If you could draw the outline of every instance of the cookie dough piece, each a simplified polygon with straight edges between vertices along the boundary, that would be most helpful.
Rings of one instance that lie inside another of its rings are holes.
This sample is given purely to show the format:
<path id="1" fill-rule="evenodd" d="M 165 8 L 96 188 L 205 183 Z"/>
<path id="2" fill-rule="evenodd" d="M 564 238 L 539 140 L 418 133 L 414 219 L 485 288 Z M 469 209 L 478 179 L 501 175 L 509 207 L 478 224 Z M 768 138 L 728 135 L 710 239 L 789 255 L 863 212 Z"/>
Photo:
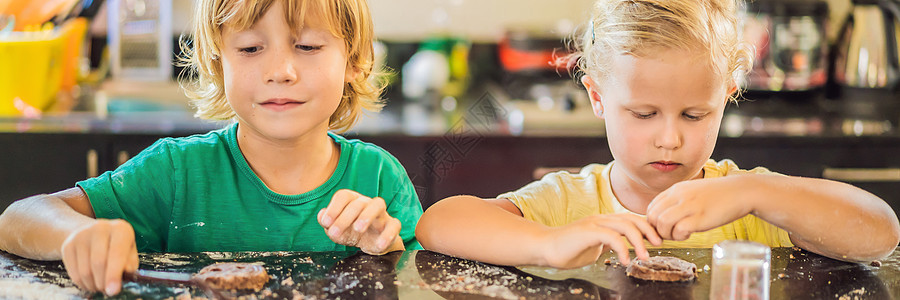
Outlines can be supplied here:
<path id="1" fill-rule="evenodd" d="M 626 275 L 635 278 L 652 281 L 666 281 L 670 282 L 677 281 L 690 281 L 694 279 L 697 268 L 695 264 L 674 257 L 664 256 L 654 256 L 647 261 L 639 260 L 633 260 L 631 264 L 626 268 Z"/>
<path id="2" fill-rule="evenodd" d="M 203 268 L 195 275 L 195 279 L 202 281 L 213 288 L 227 290 L 253 290 L 258 291 L 263 288 L 270 278 L 264 267 L 258 264 L 244 263 L 216 263 Z"/>

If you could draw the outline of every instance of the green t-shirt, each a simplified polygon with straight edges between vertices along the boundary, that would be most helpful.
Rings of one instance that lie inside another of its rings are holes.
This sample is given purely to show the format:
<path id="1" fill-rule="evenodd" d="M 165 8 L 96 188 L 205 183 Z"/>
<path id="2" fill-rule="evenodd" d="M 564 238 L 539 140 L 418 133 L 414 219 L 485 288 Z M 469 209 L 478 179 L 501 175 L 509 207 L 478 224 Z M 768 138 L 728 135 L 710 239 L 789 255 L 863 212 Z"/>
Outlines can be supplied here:
<path id="1" fill-rule="evenodd" d="M 358 249 L 332 243 L 317 220 L 317 212 L 329 204 L 334 193 L 341 189 L 350 189 L 369 197 L 382 197 L 386 202 L 388 214 L 402 222 L 401 236 L 407 249 L 421 249 L 414 236 L 416 224 L 423 211 L 410 179 L 399 161 L 380 147 L 357 140 L 348 140 L 336 134 L 328 134 L 340 147 L 340 159 L 335 171 L 324 184 L 308 192 L 297 195 L 284 195 L 271 191 L 253 172 L 240 151 L 236 139 L 237 123 L 222 129 L 190 137 L 161 139 L 115 170 L 77 183 L 87 194 L 97 218 L 124 219 L 134 227 L 138 251 L 160 252 L 237 251 L 354 251 Z"/>

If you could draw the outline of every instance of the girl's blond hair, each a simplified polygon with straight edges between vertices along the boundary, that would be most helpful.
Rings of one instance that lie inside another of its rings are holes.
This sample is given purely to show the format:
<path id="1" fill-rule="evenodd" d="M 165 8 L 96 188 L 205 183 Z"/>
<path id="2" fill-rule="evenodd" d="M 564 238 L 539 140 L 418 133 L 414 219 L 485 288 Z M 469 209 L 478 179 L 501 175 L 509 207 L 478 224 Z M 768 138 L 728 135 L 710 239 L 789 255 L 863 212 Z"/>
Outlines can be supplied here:
<path id="1" fill-rule="evenodd" d="M 186 67 L 187 72 L 192 72 L 196 79 L 183 82 L 182 86 L 196 108 L 196 116 L 204 119 L 221 120 L 233 118 L 235 113 L 227 101 L 225 95 L 223 71 L 220 56 L 222 45 L 222 33 L 223 25 L 227 24 L 237 30 L 244 30 L 249 28 L 260 19 L 275 1 L 282 1 L 285 8 L 285 19 L 290 27 L 299 31 L 304 23 L 304 17 L 314 13 L 322 16 L 333 35 L 344 40 L 348 54 L 348 66 L 360 73 L 354 80 L 345 84 L 341 101 L 336 110 L 329 119 L 329 129 L 342 132 L 351 128 L 357 120 L 362 109 L 378 112 L 384 104 L 379 98 L 385 84 L 371 80 L 381 70 L 373 70 L 374 52 L 373 46 L 374 38 L 373 24 L 366 0 L 199 0 L 196 5 L 194 20 L 192 45 L 182 39 L 181 45 L 183 52 L 179 59 L 179 64 Z"/>
<path id="2" fill-rule="evenodd" d="M 707 55 L 711 64 L 727 85 L 733 84 L 739 87 L 753 63 L 752 47 L 742 41 L 740 37 L 738 12 L 741 4 L 740 0 L 597 0 L 594 6 L 593 14 L 580 43 L 576 43 L 576 52 L 568 59 L 575 59 L 581 71 L 597 80 L 610 76 L 609 71 L 613 56 L 623 54 L 642 56 L 650 55 L 662 49 L 677 49 L 697 52 L 702 55 Z M 739 93 L 729 95 L 731 101 L 737 101 Z"/>

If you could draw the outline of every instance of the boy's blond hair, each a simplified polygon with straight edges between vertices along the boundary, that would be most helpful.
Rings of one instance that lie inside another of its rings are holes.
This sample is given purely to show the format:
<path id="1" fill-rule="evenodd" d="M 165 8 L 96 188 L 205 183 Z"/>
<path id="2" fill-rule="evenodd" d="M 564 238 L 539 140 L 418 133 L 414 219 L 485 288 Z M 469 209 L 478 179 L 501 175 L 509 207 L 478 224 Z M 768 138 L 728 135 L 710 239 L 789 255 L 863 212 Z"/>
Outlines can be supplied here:
<path id="1" fill-rule="evenodd" d="M 594 6 L 593 14 L 580 44 L 576 44 L 576 53 L 569 59 L 576 59 L 580 70 L 598 81 L 610 75 L 609 68 L 613 56 L 621 54 L 640 56 L 652 55 L 654 51 L 666 49 L 677 49 L 691 51 L 703 55 L 707 55 L 712 66 L 728 86 L 732 84 L 740 87 L 743 79 L 752 66 L 752 47 L 740 40 L 738 12 L 741 4 L 740 0 L 597 0 Z M 736 101 L 739 94 L 729 95 L 731 101 Z"/>
<path id="2" fill-rule="evenodd" d="M 321 15 L 333 35 L 344 40 L 348 55 L 348 66 L 360 73 L 353 81 L 345 84 L 341 102 L 329 119 L 329 129 L 342 132 L 351 128 L 357 120 L 362 109 L 378 112 L 384 104 L 379 98 L 385 84 L 374 81 L 370 79 L 381 70 L 373 70 L 374 55 L 373 51 L 374 33 L 373 24 L 366 0 L 199 0 L 196 4 L 194 20 L 192 46 L 182 40 L 182 48 L 184 52 L 180 58 L 180 65 L 187 67 L 186 71 L 195 73 L 197 79 L 182 83 L 186 94 L 197 109 L 195 116 L 205 119 L 224 120 L 234 117 L 235 113 L 226 100 L 222 64 L 220 58 L 223 44 L 222 39 L 223 24 L 227 24 L 237 30 L 244 30 L 249 28 L 260 19 L 275 1 L 282 1 L 285 8 L 285 19 L 291 28 L 299 31 L 302 27 L 305 17 L 312 13 Z"/>

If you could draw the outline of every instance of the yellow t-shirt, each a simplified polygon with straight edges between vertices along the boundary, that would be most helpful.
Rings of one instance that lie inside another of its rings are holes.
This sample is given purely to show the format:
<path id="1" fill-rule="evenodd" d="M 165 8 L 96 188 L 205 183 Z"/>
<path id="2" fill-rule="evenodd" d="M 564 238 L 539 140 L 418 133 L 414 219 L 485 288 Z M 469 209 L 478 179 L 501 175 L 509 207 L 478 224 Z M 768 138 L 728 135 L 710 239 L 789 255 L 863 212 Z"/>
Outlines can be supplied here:
<path id="1" fill-rule="evenodd" d="M 516 191 L 502 194 L 496 198 L 507 198 L 518 207 L 525 218 L 550 226 L 561 226 L 591 215 L 604 214 L 629 213 L 642 216 L 623 207 L 612 192 L 609 174 L 613 162 L 607 165 L 595 164 L 587 165 L 577 174 L 561 171 L 548 174 L 538 181 L 533 182 Z M 775 247 L 789 247 L 793 245 L 787 232 L 753 215 L 749 214 L 739 219 L 705 232 L 694 232 L 687 240 L 681 241 L 665 240 L 660 248 L 709 248 L 719 242 L 726 240 L 749 240 Z M 704 166 L 704 178 L 712 178 L 745 174 L 777 174 L 761 166 L 750 170 L 742 170 L 731 160 L 723 160 L 718 163 L 710 159 Z"/>

